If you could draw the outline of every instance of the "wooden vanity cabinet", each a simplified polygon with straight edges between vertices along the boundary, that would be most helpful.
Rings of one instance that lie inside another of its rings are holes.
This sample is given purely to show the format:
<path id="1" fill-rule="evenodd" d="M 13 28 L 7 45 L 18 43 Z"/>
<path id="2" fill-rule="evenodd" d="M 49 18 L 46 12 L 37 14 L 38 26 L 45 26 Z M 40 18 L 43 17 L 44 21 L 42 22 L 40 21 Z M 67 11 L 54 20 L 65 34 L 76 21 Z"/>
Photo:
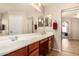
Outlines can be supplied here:
<path id="1" fill-rule="evenodd" d="M 25 47 L 20 49 L 19 49 L 15 51 L 5 55 L 6 56 L 27 56 L 28 54 L 27 49 L 29 48 Z"/>
<path id="2" fill-rule="evenodd" d="M 41 39 L 41 40 L 28 45 L 29 46 L 25 47 L 19 49 L 15 51 L 5 55 L 6 56 L 46 56 L 50 51 L 51 53 L 54 43 L 54 35 L 51 36 L 43 39 Z"/>
<path id="3" fill-rule="evenodd" d="M 29 56 L 39 56 L 39 42 L 36 42 L 31 44 L 29 46 Z"/>
<path id="4" fill-rule="evenodd" d="M 48 53 L 48 40 L 49 42 L 48 38 L 46 38 L 40 41 L 39 49 L 39 52 L 40 56 L 46 56 Z"/>
<path id="5" fill-rule="evenodd" d="M 53 34 L 51 37 L 51 48 L 55 47 L 54 46 L 54 42 L 55 38 Z"/>
<path id="6" fill-rule="evenodd" d="M 50 36 L 49 38 L 49 42 L 48 46 L 49 48 L 49 52 L 51 52 L 52 48 L 52 44 Z"/>
<path id="7" fill-rule="evenodd" d="M 39 56 L 39 49 L 36 49 L 36 50 L 29 54 L 29 56 Z"/>
<path id="8" fill-rule="evenodd" d="M 49 48 L 49 52 L 51 52 L 53 48 L 54 42 L 54 36 L 50 36 L 49 39 L 49 45 L 48 43 Z"/>

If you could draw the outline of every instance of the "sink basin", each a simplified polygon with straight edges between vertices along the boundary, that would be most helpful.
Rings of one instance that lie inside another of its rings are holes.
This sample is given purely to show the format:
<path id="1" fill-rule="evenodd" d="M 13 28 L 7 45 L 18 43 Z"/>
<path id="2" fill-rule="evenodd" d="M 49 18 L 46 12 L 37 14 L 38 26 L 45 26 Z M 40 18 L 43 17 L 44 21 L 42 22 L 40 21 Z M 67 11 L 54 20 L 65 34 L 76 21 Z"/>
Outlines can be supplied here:
<path id="1" fill-rule="evenodd" d="M 28 45 L 28 40 L 23 39 L 19 39 L 15 41 L 11 41 L 9 38 L 8 40 L 0 41 L 0 55 L 5 55 L 3 54 L 9 53 L 16 50 L 26 46 L 26 42 Z"/>
<path id="2" fill-rule="evenodd" d="M 20 35 L 17 39 L 17 40 L 12 41 L 9 37 L 7 38 L 3 38 L 5 39 L 0 40 L 0 55 L 6 55 L 4 54 L 9 53 L 16 50 L 26 46 L 29 44 L 38 40 L 37 38 L 38 38 L 42 35 L 38 35 L 34 34 L 35 35 L 29 35 L 25 36 L 27 35 L 21 36 Z"/>

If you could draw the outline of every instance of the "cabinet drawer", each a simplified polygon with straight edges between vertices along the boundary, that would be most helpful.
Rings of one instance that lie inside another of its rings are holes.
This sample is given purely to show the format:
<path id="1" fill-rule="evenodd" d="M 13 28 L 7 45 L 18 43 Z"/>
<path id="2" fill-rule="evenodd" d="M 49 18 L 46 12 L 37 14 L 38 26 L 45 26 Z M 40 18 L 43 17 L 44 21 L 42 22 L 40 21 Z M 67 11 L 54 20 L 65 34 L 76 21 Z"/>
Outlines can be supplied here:
<path id="1" fill-rule="evenodd" d="M 25 47 L 20 49 L 19 49 L 6 55 L 4 56 L 24 56 L 28 54 L 27 52 L 27 48 Z"/>
<path id="2" fill-rule="evenodd" d="M 39 56 L 39 49 L 34 50 L 31 54 L 28 55 L 31 56 Z"/>
<path id="3" fill-rule="evenodd" d="M 29 45 L 29 53 L 30 53 L 36 49 L 39 48 L 39 42 L 35 42 L 35 43 Z"/>

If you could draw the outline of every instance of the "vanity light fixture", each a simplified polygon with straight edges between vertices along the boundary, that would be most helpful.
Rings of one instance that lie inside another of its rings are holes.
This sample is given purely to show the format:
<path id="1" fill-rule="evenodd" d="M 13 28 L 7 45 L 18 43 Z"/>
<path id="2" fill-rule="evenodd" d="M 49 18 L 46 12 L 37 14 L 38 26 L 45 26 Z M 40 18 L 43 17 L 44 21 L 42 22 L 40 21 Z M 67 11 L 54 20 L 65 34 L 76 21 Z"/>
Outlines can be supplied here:
<path id="1" fill-rule="evenodd" d="M 46 16 L 50 19 L 52 19 L 52 15 L 50 14 Z"/>
<path id="2" fill-rule="evenodd" d="M 40 22 L 43 20 L 39 19 L 39 23 Z"/>

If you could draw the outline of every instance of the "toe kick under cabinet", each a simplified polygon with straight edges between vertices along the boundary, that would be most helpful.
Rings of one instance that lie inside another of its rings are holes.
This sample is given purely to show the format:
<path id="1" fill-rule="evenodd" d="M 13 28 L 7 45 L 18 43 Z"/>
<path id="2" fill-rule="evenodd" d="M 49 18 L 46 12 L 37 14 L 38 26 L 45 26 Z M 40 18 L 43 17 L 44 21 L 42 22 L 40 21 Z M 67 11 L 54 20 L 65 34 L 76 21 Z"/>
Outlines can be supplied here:
<path id="1" fill-rule="evenodd" d="M 3 56 L 46 56 L 50 51 L 51 53 L 54 43 L 54 35 L 51 36 L 40 40 L 41 41 L 34 42 L 25 47 L 19 49 L 13 52 L 9 53 Z"/>

